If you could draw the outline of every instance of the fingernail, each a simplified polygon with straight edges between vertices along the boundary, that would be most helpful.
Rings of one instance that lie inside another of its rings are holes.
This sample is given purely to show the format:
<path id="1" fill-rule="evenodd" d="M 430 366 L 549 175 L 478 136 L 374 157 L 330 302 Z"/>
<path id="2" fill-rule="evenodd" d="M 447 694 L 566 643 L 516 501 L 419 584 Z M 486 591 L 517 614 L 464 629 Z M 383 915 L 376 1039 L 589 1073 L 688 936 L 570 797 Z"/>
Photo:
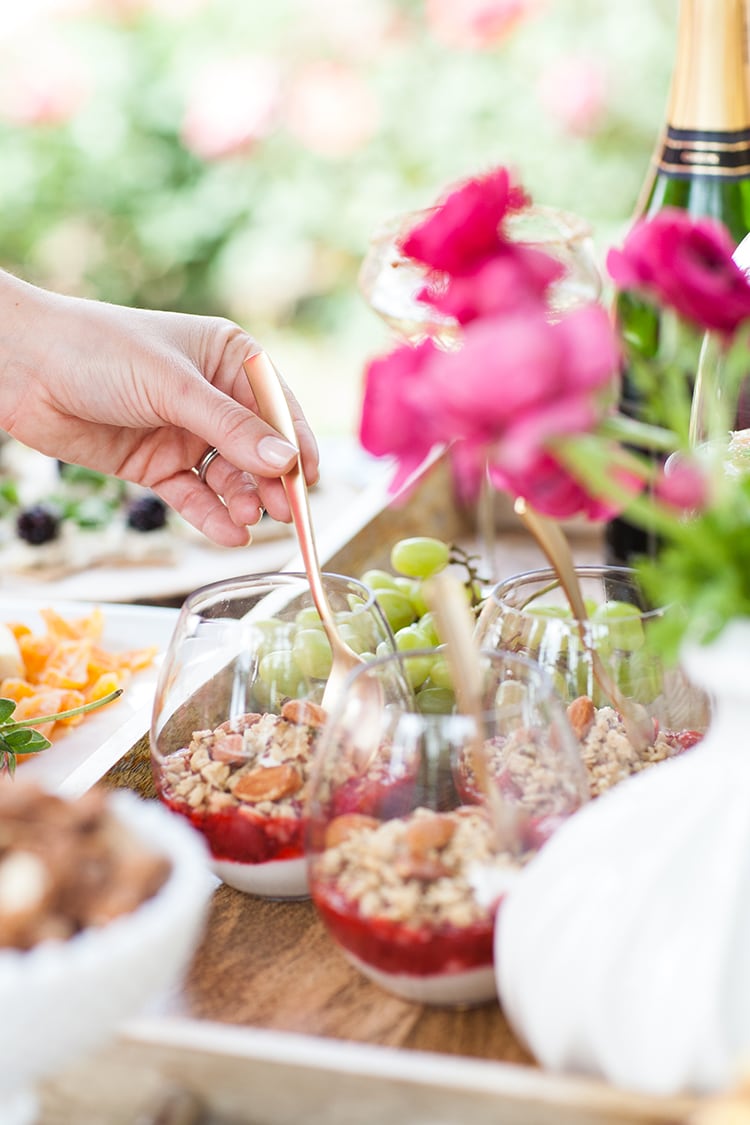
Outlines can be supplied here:
<path id="1" fill-rule="evenodd" d="M 288 465 L 292 459 L 297 456 L 299 451 L 295 446 L 283 439 L 272 436 L 266 436 L 259 441 L 258 448 L 258 453 L 267 464 L 275 468 L 282 468 Z"/>

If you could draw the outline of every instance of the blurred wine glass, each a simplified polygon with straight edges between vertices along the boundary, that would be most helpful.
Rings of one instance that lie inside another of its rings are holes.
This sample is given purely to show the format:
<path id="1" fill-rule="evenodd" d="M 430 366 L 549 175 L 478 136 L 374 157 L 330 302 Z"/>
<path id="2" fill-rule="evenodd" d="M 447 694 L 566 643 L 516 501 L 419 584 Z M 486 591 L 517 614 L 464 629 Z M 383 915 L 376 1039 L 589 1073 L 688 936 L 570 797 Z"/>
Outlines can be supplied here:
<path id="1" fill-rule="evenodd" d="M 442 315 L 418 297 L 428 278 L 427 268 L 405 255 L 401 248 L 408 233 L 429 215 L 432 208 L 403 213 L 386 221 L 373 234 L 359 273 L 359 288 L 371 308 L 405 342 L 415 344 L 429 338 L 443 348 L 455 347 L 460 339 L 460 328 L 454 319 Z M 513 240 L 547 253 L 563 265 L 564 272 L 551 288 L 548 299 L 548 319 L 555 321 L 576 308 L 600 299 L 602 284 L 590 225 L 573 212 L 538 204 L 532 204 L 505 217 L 504 229 Z M 493 579 L 497 572 L 495 557 L 496 495 L 486 473 L 474 513 L 479 539 L 480 570 Z"/>
<path id="2" fill-rule="evenodd" d="M 452 318 L 442 316 L 428 304 L 418 299 L 418 293 L 424 288 L 428 272 L 422 264 L 404 254 L 401 247 L 408 233 L 429 215 L 431 208 L 400 214 L 384 222 L 372 235 L 359 274 L 359 288 L 371 308 L 404 340 L 415 344 L 428 337 L 445 346 L 455 344 L 460 329 Z M 550 316 L 554 319 L 578 306 L 597 299 L 601 293 L 601 275 L 597 264 L 591 229 L 585 220 L 571 212 L 542 205 L 533 204 L 506 217 L 504 227 L 511 239 L 544 251 L 563 264 L 565 273 L 552 287 L 549 302 Z"/>

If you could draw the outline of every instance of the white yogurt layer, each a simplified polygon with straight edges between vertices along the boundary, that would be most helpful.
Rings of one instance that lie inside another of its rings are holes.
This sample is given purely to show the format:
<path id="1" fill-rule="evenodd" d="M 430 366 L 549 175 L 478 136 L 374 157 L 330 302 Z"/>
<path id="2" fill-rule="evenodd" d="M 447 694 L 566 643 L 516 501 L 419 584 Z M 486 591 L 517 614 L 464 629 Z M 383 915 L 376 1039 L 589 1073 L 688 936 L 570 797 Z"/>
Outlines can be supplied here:
<path id="1" fill-rule="evenodd" d="M 290 899 L 308 897 L 309 892 L 306 860 L 302 857 L 292 859 L 276 860 L 256 864 L 228 861 L 212 860 L 212 870 L 224 883 L 243 892 L 269 898 Z"/>
<path id="2" fill-rule="evenodd" d="M 343 948 L 347 958 L 357 969 L 384 989 L 405 999 L 429 1005 L 459 1007 L 478 1005 L 497 998 L 497 988 L 493 966 L 443 974 L 419 975 L 386 972 L 375 968 Z"/>

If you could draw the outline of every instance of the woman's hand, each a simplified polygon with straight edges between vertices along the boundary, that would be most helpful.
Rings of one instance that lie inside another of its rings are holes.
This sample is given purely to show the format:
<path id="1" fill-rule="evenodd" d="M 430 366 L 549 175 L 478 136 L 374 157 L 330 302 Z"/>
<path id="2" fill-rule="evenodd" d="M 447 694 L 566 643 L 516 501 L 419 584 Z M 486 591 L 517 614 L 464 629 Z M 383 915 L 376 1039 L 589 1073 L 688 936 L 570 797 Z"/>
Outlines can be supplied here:
<path id="1" fill-rule="evenodd" d="M 260 346 L 238 326 L 225 319 L 128 308 L 50 293 L 0 272 L 0 426 L 19 441 L 45 454 L 149 487 L 205 535 L 225 546 L 239 546 L 249 542 L 248 526 L 258 522 L 264 507 L 274 519 L 289 522 L 290 515 L 280 476 L 292 466 L 298 450 L 255 414 L 256 404 L 242 365 Z M 317 445 L 297 401 L 287 389 L 306 478 L 310 485 L 318 479 Z M 207 449 L 214 446 L 219 450 L 201 481 L 193 470 Z"/>

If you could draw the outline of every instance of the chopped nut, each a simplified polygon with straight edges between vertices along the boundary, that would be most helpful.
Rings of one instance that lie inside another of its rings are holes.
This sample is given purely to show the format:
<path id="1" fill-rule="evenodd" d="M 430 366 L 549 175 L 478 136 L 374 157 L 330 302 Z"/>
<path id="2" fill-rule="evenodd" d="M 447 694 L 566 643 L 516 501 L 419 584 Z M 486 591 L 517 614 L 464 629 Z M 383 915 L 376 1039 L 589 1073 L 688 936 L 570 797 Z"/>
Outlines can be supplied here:
<path id="1" fill-rule="evenodd" d="M 377 827 L 380 822 L 374 818 L 360 813 L 348 813 L 337 816 L 327 825 L 325 833 L 325 847 L 330 848 L 340 844 L 354 832 Z"/>
<path id="2" fill-rule="evenodd" d="M 595 710 L 593 702 L 590 697 L 584 695 L 573 700 L 567 707 L 567 713 L 569 721 L 574 733 L 580 741 L 584 738 L 590 729 L 595 717 Z"/>
<path id="3" fill-rule="evenodd" d="M 410 823 L 406 832 L 406 843 L 412 857 L 425 856 L 432 849 L 439 850 L 443 849 L 454 834 L 456 826 L 455 821 L 446 816 L 437 815 L 432 817 L 416 818 Z"/>
<path id="4" fill-rule="evenodd" d="M 293 699 L 285 702 L 280 710 L 283 718 L 290 722 L 298 724 L 305 724 L 312 727 L 323 728 L 327 719 L 327 713 L 320 705 L 308 700 Z"/>
<path id="5" fill-rule="evenodd" d="M 236 798 L 251 803 L 266 801 L 276 801 L 297 792 L 302 786 L 303 782 L 298 771 L 292 765 L 279 765 L 281 766 L 261 767 L 241 775 L 232 790 Z"/>

